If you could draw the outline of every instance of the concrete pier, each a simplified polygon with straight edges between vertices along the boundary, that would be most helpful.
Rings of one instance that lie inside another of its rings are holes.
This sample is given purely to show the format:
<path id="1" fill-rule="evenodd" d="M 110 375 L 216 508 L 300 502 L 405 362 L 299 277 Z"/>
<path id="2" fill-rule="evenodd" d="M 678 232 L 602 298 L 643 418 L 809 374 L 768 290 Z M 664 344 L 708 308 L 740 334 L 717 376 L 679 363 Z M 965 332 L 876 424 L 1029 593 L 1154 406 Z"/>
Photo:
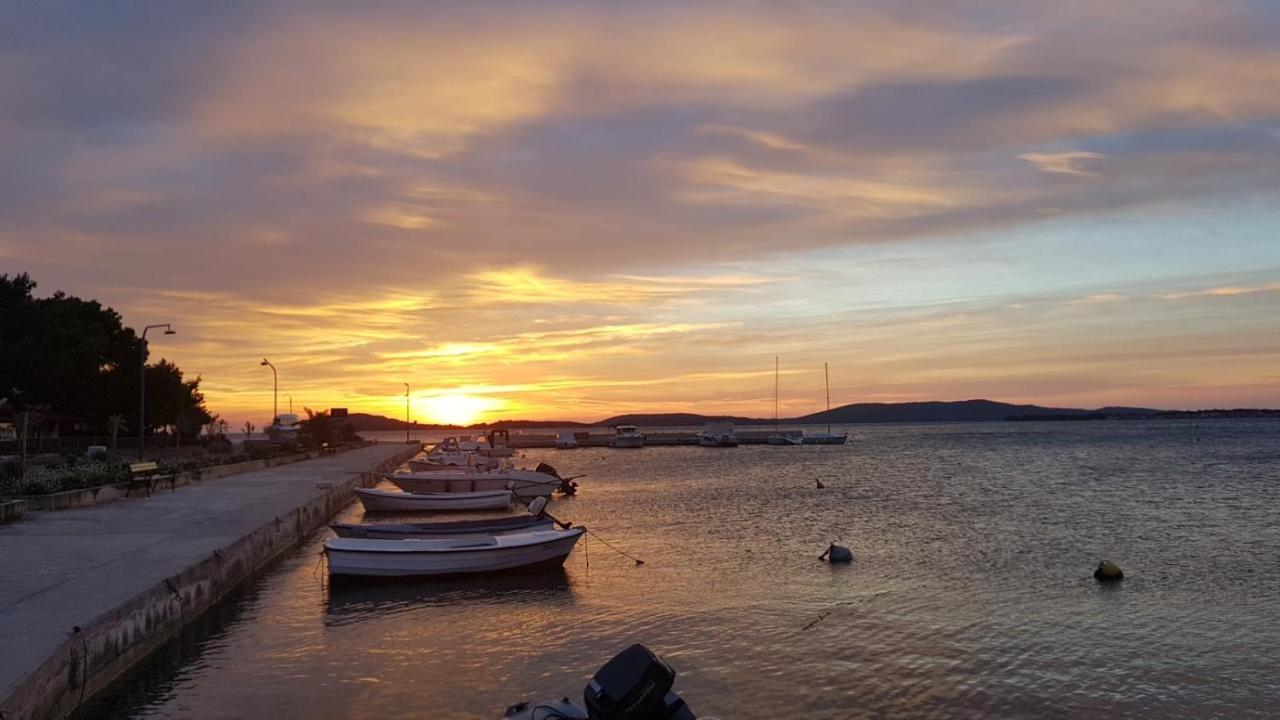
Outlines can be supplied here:
<path id="1" fill-rule="evenodd" d="M 350 500 L 364 473 L 376 466 L 394 466 L 418 451 L 418 444 L 367 447 L 337 455 L 191 485 L 145 498 L 53 513 L 28 514 L 25 520 L 0 526 L 0 719 L 39 720 L 65 716 L 178 632 L 238 585 L 322 524 Z"/>

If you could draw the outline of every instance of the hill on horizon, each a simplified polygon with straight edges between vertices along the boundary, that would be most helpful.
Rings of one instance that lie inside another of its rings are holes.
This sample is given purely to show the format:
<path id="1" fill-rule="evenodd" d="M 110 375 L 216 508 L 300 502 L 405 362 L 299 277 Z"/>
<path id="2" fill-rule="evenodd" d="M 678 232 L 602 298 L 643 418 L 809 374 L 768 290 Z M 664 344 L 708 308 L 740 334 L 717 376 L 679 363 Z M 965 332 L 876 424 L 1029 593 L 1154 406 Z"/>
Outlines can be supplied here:
<path id="1" fill-rule="evenodd" d="M 897 403 L 854 403 L 799 417 L 777 420 L 781 424 L 840 424 L 918 422 L 995 422 L 1013 419 L 1052 418 L 1057 419 L 1153 415 L 1162 412 L 1154 409 L 1121 407 L 1107 407 L 1095 409 L 1057 408 L 1026 404 L 1018 405 L 982 399 L 960 401 L 936 401 Z M 410 427 L 429 430 L 453 430 L 516 429 L 562 427 L 595 427 L 629 424 L 646 427 L 698 426 L 710 421 L 724 421 L 742 425 L 769 425 L 775 423 L 772 419 L 725 415 L 707 415 L 692 413 L 630 413 L 610 417 L 594 423 L 547 420 L 503 420 L 466 426 L 413 423 Z M 373 431 L 404 430 L 405 421 L 366 413 L 352 413 L 348 418 L 356 430 Z"/>

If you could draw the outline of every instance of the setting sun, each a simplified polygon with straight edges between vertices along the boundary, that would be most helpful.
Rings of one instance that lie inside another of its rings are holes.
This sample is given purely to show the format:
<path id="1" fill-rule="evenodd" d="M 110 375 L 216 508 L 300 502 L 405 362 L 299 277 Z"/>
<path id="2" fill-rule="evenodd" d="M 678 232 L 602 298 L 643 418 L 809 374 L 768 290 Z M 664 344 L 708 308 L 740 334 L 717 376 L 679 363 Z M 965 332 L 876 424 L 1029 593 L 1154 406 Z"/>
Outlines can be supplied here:
<path id="1" fill-rule="evenodd" d="M 500 403 L 491 399 L 462 394 L 445 394 L 426 398 L 415 402 L 427 422 L 465 426 L 478 422 L 484 413 L 497 407 Z"/>

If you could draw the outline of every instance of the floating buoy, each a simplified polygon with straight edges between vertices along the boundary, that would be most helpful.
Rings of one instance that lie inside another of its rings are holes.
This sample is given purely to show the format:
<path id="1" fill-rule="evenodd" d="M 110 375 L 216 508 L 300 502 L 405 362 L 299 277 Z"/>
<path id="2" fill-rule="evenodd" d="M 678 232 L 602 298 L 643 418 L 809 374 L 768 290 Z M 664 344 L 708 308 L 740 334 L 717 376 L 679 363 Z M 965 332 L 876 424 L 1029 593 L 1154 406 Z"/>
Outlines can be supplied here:
<path id="1" fill-rule="evenodd" d="M 1098 565 L 1094 572 L 1094 578 L 1100 582 L 1114 582 L 1122 580 L 1124 576 L 1123 572 L 1120 567 L 1111 561 L 1107 560 L 1102 560 Z"/>
<path id="2" fill-rule="evenodd" d="M 844 563 L 853 561 L 853 555 L 850 549 L 846 547 L 837 545 L 833 543 L 829 547 L 818 559 L 826 559 L 832 563 Z"/>

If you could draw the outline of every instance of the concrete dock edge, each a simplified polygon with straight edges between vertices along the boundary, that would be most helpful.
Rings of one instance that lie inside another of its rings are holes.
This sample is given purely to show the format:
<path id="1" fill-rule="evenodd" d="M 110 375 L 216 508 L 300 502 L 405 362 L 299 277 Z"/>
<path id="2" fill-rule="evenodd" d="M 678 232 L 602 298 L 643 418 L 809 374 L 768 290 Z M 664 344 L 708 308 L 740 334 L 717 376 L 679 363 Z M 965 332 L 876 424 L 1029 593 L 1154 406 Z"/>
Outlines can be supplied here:
<path id="1" fill-rule="evenodd" d="M 71 715 L 82 702 L 110 687 L 112 683 L 241 585 L 326 522 L 352 500 L 354 488 L 377 482 L 370 473 L 336 482 L 321 495 L 230 543 L 203 559 L 79 627 L 68 629 L 67 638 L 0 703 L 0 717 L 4 720 L 47 720 Z M 415 445 L 372 468 L 374 472 L 391 471 L 420 450 Z"/>

